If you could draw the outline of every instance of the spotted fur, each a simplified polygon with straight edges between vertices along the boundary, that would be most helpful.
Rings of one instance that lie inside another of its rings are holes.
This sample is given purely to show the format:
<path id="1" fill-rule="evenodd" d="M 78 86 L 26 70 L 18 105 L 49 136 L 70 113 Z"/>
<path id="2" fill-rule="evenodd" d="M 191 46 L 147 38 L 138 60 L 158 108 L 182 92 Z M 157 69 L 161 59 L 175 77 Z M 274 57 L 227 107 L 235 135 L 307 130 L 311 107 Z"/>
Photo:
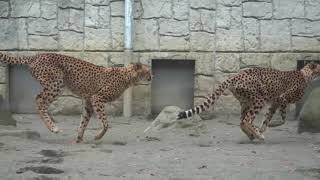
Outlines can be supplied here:
<path id="1" fill-rule="evenodd" d="M 303 96 L 305 88 L 309 85 L 312 80 L 320 75 L 320 65 L 312 63 L 308 63 L 304 68 L 299 71 L 295 70 L 291 71 L 283 71 L 267 68 L 260 68 L 258 67 L 244 70 L 220 84 L 213 94 L 209 95 L 203 103 L 191 109 L 178 113 L 178 119 L 188 118 L 195 114 L 198 114 L 208 109 L 212 105 L 213 105 L 218 98 L 228 88 L 241 104 L 241 121 L 240 126 L 243 132 L 252 140 L 255 138 L 262 140 L 264 139 L 263 132 L 265 132 L 266 128 L 272 126 L 270 123 L 272 117 L 278 108 L 279 110 L 283 121 L 280 125 L 284 124 L 286 116 L 286 108 L 288 104 L 297 102 Z M 270 103 L 270 107 L 266 115 L 266 117 L 259 129 L 252 124 L 256 116 L 266 103 Z"/>
<path id="2" fill-rule="evenodd" d="M 105 103 L 110 102 L 116 99 L 129 87 L 141 80 L 151 80 L 151 74 L 149 66 L 138 63 L 129 65 L 128 67 L 108 67 L 98 66 L 93 64 L 73 57 L 52 53 L 47 53 L 26 57 L 14 57 L 0 52 L 0 61 L 9 64 L 26 64 L 28 67 L 33 77 L 38 80 L 42 87 L 42 91 L 36 96 L 37 109 L 43 121 L 49 130 L 55 133 L 59 132 L 58 128 L 55 124 L 52 118 L 48 113 L 48 107 L 62 92 L 64 86 L 68 87 L 73 92 L 81 97 L 85 100 L 85 106 L 83 110 L 81 123 L 78 131 L 77 142 L 81 142 L 83 139 L 83 134 L 94 111 L 100 121 L 101 120 L 103 128 L 95 138 L 96 140 L 102 138 L 108 129 L 108 124 L 105 109 Z"/>

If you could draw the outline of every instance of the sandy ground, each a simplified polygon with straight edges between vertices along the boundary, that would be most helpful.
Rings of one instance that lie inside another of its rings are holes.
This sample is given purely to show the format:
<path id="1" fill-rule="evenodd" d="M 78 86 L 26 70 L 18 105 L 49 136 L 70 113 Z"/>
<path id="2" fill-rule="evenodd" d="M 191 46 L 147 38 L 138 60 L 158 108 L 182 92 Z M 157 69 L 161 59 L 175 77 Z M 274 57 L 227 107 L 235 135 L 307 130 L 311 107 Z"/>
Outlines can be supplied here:
<path id="1" fill-rule="evenodd" d="M 91 121 L 85 135 L 85 143 L 75 145 L 69 144 L 76 136 L 76 132 L 79 122 L 79 116 L 60 116 L 56 117 L 58 125 L 64 131 L 58 134 L 53 134 L 48 131 L 36 115 L 14 115 L 18 122 L 17 127 L 0 127 L 0 180 L 18 180 L 22 179 L 47 180 L 91 180 L 106 179 L 111 180 L 125 179 L 150 180 L 154 179 L 175 180 L 206 180 L 215 179 L 220 180 L 224 179 L 237 180 L 311 180 L 320 179 L 320 134 L 296 133 L 296 122 L 292 121 L 287 122 L 284 126 L 270 129 L 265 133 L 266 139 L 264 143 L 250 142 L 240 130 L 236 116 L 220 116 L 212 120 L 203 121 L 197 126 L 178 128 L 169 127 L 158 132 L 151 131 L 144 135 L 143 130 L 151 123 L 142 117 L 132 117 L 129 125 L 123 117 L 109 118 L 112 126 L 102 140 L 96 142 L 92 140 L 100 127 L 95 118 Z"/>

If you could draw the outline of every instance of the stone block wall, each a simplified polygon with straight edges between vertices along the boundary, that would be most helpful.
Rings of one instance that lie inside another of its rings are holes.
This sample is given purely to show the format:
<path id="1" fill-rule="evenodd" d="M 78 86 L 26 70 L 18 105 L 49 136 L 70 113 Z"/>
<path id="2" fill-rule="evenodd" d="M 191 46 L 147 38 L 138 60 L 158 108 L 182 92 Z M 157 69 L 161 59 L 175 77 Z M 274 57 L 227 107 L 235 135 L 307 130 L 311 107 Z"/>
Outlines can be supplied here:
<path id="1" fill-rule="evenodd" d="M 178 59 L 195 60 L 196 64 L 195 81 L 195 104 L 199 103 L 206 94 L 210 93 L 224 79 L 249 65 L 256 65 L 281 69 L 296 69 L 296 60 L 309 59 L 320 59 L 320 0 L 314 0 L 156 0 L 134 0 L 134 57 L 132 61 L 138 61 L 150 64 L 152 59 Z M 107 66 L 123 63 L 124 49 L 124 0 L 0 0 L 0 50 L 20 55 L 51 51 L 78 57 L 96 64 Z M 133 96 L 134 114 L 142 114 L 146 115 L 150 113 L 151 93 L 151 84 L 142 84 L 134 88 Z M 233 97 L 228 95 L 221 98 L 216 106 L 217 111 L 232 112 L 239 112 L 239 105 Z M 7 84 L 7 68 L 2 68 L 0 72 L 0 93 L 5 94 L 9 92 Z M 69 94 L 65 94 L 52 111 L 68 113 L 64 111 L 70 107 L 57 107 L 66 100 L 62 98 L 76 98 Z M 121 114 L 122 108 L 122 99 L 108 106 L 114 113 Z M 79 106 L 73 105 L 72 110 L 80 111 Z M 75 100 L 75 104 L 79 104 L 79 100 Z"/>

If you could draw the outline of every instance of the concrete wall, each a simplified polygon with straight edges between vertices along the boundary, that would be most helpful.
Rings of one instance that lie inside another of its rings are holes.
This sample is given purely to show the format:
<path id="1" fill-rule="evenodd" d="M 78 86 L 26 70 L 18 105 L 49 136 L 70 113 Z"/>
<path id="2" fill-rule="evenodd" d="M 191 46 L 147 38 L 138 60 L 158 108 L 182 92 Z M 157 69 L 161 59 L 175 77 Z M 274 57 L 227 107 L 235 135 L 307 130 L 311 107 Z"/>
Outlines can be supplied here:
<path id="1" fill-rule="evenodd" d="M 134 49 L 134 61 L 139 61 L 150 64 L 152 59 L 192 59 L 196 61 L 195 84 L 195 104 L 201 101 L 205 95 L 211 92 L 217 84 L 231 74 L 236 73 L 242 68 L 252 64 L 281 69 L 295 69 L 297 59 L 320 59 L 320 0 L 314 0 L 183 0 L 135 0 L 134 14 L 135 18 Z M 55 51 L 77 57 L 98 64 L 107 66 L 123 62 L 123 51 L 124 1 L 116 0 L 0 0 L 0 50 L 22 55 L 48 51 Z M 150 84 L 134 87 L 134 114 L 150 114 Z M 229 95 L 222 98 L 216 107 L 219 111 L 238 112 L 239 108 L 234 98 Z M 6 68 L 0 68 L 0 94 L 8 92 Z M 68 109 L 68 104 L 60 105 L 67 98 L 74 99 L 67 93 L 57 101 L 52 110 L 58 113 Z M 122 100 L 119 100 L 111 105 L 112 112 L 120 114 L 122 110 Z M 75 104 L 80 103 L 75 98 Z"/>

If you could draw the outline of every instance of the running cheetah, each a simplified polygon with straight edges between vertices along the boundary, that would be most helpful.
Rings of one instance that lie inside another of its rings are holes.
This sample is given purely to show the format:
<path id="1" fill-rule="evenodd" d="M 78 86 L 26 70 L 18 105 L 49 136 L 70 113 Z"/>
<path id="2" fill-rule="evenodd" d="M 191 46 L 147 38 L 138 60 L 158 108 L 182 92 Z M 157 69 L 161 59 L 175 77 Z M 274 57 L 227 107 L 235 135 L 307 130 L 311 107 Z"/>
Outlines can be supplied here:
<path id="1" fill-rule="evenodd" d="M 46 126 L 51 132 L 58 133 L 59 129 L 55 124 L 52 118 L 48 113 L 48 107 L 62 92 L 64 86 L 68 87 L 72 92 L 78 95 L 85 100 L 85 107 L 84 107 L 76 141 L 78 143 L 83 141 L 84 132 L 89 122 L 90 118 L 95 111 L 97 117 L 102 123 L 103 129 L 95 136 L 95 140 L 102 139 L 108 128 L 108 124 L 105 109 L 105 103 L 113 101 L 119 97 L 127 88 L 142 80 L 146 80 L 151 81 L 151 72 L 149 66 L 138 63 L 129 65 L 128 67 L 108 67 L 98 66 L 88 62 L 69 56 L 53 53 L 45 53 L 27 57 L 14 57 L 0 52 L 0 61 L 9 64 L 26 64 L 31 72 L 32 76 L 40 83 L 43 89 L 36 97 L 37 110 Z"/>
<path id="2" fill-rule="evenodd" d="M 262 133 L 266 131 L 267 127 L 271 127 L 270 122 L 274 113 L 279 109 L 282 117 L 282 123 L 273 126 L 276 126 L 284 124 L 286 116 L 286 108 L 288 104 L 297 102 L 303 96 L 305 88 L 309 85 L 311 81 L 320 76 L 320 64 L 310 63 L 300 70 L 286 71 L 282 71 L 274 69 L 258 67 L 244 70 L 223 82 L 214 93 L 208 96 L 202 104 L 186 111 L 180 112 L 178 115 L 178 119 L 187 118 L 195 114 L 198 114 L 208 109 L 222 94 L 226 89 L 230 90 L 240 103 L 241 107 L 241 121 L 240 126 L 242 131 L 248 136 L 250 140 L 256 139 L 264 140 L 264 137 Z M 256 114 L 261 110 L 266 103 L 270 103 L 271 104 L 266 114 L 266 118 L 258 129 L 253 124 Z"/>

